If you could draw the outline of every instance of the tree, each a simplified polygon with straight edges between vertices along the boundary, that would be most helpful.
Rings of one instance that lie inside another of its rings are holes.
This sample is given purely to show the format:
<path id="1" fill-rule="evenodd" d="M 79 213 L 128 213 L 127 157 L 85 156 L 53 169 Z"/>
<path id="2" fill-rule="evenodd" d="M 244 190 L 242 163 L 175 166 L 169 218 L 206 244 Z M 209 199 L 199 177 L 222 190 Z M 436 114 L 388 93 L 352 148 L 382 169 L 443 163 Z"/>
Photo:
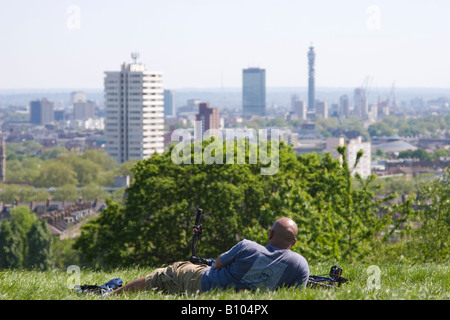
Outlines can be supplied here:
<path id="1" fill-rule="evenodd" d="M 8 173 L 7 179 L 10 183 L 11 182 L 23 181 L 23 173 L 22 168 L 21 161 L 17 159 L 11 159 L 7 160 L 7 169 L 8 167 L 7 175 Z"/>
<path id="2" fill-rule="evenodd" d="M 102 170 L 101 165 L 93 162 L 86 158 L 78 157 L 68 157 L 66 160 L 70 165 L 77 176 L 78 186 L 84 186 L 93 183 L 97 183 L 99 179 L 99 174 Z"/>
<path id="3" fill-rule="evenodd" d="M 23 202 L 28 202 L 32 201 L 39 202 L 44 202 L 49 198 L 50 194 L 47 190 L 43 189 L 34 188 L 31 186 L 22 186 L 19 194 L 18 195 Z"/>
<path id="4" fill-rule="evenodd" d="M 0 268 L 16 268 L 22 266 L 23 256 L 23 251 L 22 247 L 21 238 L 17 234 L 16 230 L 8 220 L 4 220 L 0 225 Z"/>
<path id="5" fill-rule="evenodd" d="M 398 177 L 378 178 L 375 182 L 379 187 L 380 189 L 374 190 L 375 194 L 381 196 L 381 195 L 392 194 L 407 195 L 411 195 L 416 192 L 416 183 L 414 179 L 410 179 L 403 176 Z"/>
<path id="6" fill-rule="evenodd" d="M 20 266 L 22 266 L 24 261 L 23 261 L 28 255 L 27 239 L 27 235 L 33 225 L 38 219 L 36 215 L 32 213 L 28 207 L 24 206 L 18 206 L 11 209 L 10 214 L 10 220 L 14 231 L 15 229 L 15 235 L 18 239 L 20 246 L 21 253 L 22 259 L 20 262 Z"/>
<path id="7" fill-rule="evenodd" d="M 53 197 L 52 197 L 54 201 L 76 201 L 78 198 L 78 191 L 76 186 L 68 184 L 69 185 L 64 185 L 57 188 L 54 192 Z"/>
<path id="8" fill-rule="evenodd" d="M 17 198 L 21 191 L 21 189 L 19 185 L 13 184 L 3 184 L 1 185 L 0 194 L 0 201 L 4 202 L 5 203 L 13 203 Z"/>
<path id="9" fill-rule="evenodd" d="M 387 157 L 386 153 L 382 150 L 383 149 L 377 148 L 375 154 L 375 156 L 382 158 L 387 158 Z"/>
<path id="10" fill-rule="evenodd" d="M 106 199 L 107 209 L 101 212 L 98 218 L 90 220 L 82 226 L 82 234 L 76 239 L 73 248 L 81 252 L 85 261 L 93 263 L 94 265 L 109 266 L 125 265 L 131 263 L 136 262 L 126 256 L 127 250 L 124 246 L 129 236 L 126 236 L 126 229 L 127 223 L 124 216 L 125 212 L 119 205 L 108 199 Z"/>
<path id="11" fill-rule="evenodd" d="M 61 146 L 55 146 L 57 147 L 50 148 L 42 151 L 40 155 L 40 159 L 45 160 L 51 159 L 55 159 L 59 157 L 59 156 L 63 154 L 67 154 L 69 152 L 65 147 Z"/>
<path id="12" fill-rule="evenodd" d="M 133 181 L 134 177 L 133 175 L 132 168 L 137 164 L 138 160 L 132 159 L 130 159 L 120 164 L 117 170 L 117 175 L 119 176 L 123 176 L 127 175 L 130 176 L 130 181 Z"/>
<path id="13" fill-rule="evenodd" d="M 382 122 L 377 122 L 373 124 L 368 127 L 368 132 L 371 137 L 377 137 L 375 136 L 382 137 L 387 137 L 391 136 L 395 134 L 394 129 L 390 126 L 389 126 L 387 122 L 381 121 Z"/>
<path id="14" fill-rule="evenodd" d="M 449 150 L 445 149 L 436 149 L 433 154 L 432 156 L 433 160 L 437 160 L 436 161 L 440 160 L 441 157 L 448 157 L 449 155 Z"/>
<path id="15" fill-rule="evenodd" d="M 36 179 L 35 184 L 38 187 L 57 187 L 65 185 L 78 185 L 77 174 L 69 163 L 56 159 L 46 160 L 42 165 L 41 170 L 38 178 Z"/>
<path id="16" fill-rule="evenodd" d="M 427 152 L 423 149 L 421 148 L 419 148 L 415 150 L 410 150 L 402 151 L 400 152 L 398 157 L 401 158 L 413 158 L 418 159 L 422 161 L 429 161 L 433 159 L 432 155 Z"/>
<path id="17" fill-rule="evenodd" d="M 108 197 L 108 193 L 106 191 L 105 192 L 101 186 L 93 184 L 89 184 L 81 188 L 80 192 L 81 198 L 87 201 L 92 201 L 96 199 L 96 198 L 100 200 L 104 200 Z"/>
<path id="18" fill-rule="evenodd" d="M 54 265 L 54 260 L 52 254 L 52 237 L 45 220 L 36 220 L 31 227 L 27 235 L 28 253 L 25 260 L 25 266 L 29 268 L 40 270 L 46 270 L 50 268 Z"/>
<path id="19" fill-rule="evenodd" d="M 413 233 L 414 247 L 412 250 L 418 252 L 417 256 L 419 260 L 439 262 L 448 260 L 450 249 L 450 166 L 441 178 L 433 180 L 429 182 L 424 182 L 420 184 L 419 193 L 418 209 L 415 216 L 418 226 Z"/>
<path id="20" fill-rule="evenodd" d="M 115 169 L 116 165 L 116 161 L 108 154 L 103 150 L 89 150 L 89 149 L 84 151 L 82 155 L 80 157 L 98 165 L 105 170 L 111 170 Z"/>
<path id="21" fill-rule="evenodd" d="M 18 181 L 31 182 L 33 181 L 38 177 L 39 173 L 39 169 L 41 165 L 42 161 L 39 158 L 35 157 L 31 157 L 23 160 L 21 164 L 22 165 L 22 169 L 21 170 L 23 171 L 22 180 Z"/>

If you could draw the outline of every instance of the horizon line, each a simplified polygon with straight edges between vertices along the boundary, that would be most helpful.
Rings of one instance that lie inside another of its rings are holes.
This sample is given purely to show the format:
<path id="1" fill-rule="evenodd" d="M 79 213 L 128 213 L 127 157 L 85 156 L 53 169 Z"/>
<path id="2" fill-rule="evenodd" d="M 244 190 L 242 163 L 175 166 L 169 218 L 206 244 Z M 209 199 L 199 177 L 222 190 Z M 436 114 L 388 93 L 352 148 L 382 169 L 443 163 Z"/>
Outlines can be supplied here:
<path id="1" fill-rule="evenodd" d="M 47 91 L 57 91 L 61 92 L 68 91 L 102 91 L 105 89 L 101 87 L 97 88 L 69 87 L 61 88 L 56 87 L 44 88 L 36 88 L 0 88 L 0 92 L 6 92 Z M 212 87 L 198 86 L 199 87 L 192 86 L 188 87 L 165 88 L 163 89 L 172 91 L 183 90 L 215 90 L 222 91 L 225 89 L 241 90 L 243 88 L 240 86 L 219 87 L 221 86 Z M 440 86 L 406 86 L 402 87 L 398 86 L 395 86 L 395 90 L 402 89 L 422 89 L 445 90 L 450 90 L 450 87 Z M 335 90 L 344 89 L 349 89 L 351 90 L 362 87 L 360 86 L 316 86 L 316 91 L 319 89 L 331 89 Z M 309 86 L 266 86 L 266 88 L 271 89 L 303 89 L 307 90 Z M 369 90 L 392 89 L 392 86 L 379 86 L 375 89 L 370 87 Z"/>

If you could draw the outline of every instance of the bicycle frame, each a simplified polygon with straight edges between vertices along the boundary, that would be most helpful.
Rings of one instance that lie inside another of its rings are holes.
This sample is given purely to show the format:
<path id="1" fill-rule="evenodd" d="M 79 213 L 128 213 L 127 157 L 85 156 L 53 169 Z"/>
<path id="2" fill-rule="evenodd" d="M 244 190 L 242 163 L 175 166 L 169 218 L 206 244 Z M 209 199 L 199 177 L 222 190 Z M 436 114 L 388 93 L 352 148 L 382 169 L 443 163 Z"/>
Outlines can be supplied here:
<path id="1" fill-rule="evenodd" d="M 200 236 L 202 233 L 203 227 L 201 223 L 203 217 L 203 213 L 202 209 L 198 208 L 196 216 L 195 223 L 193 227 L 193 234 L 191 244 L 191 248 L 192 254 L 189 260 L 193 263 L 197 263 L 204 264 L 211 266 L 213 264 L 213 260 L 211 259 L 207 259 L 201 258 L 197 256 L 197 247 L 199 240 Z"/>

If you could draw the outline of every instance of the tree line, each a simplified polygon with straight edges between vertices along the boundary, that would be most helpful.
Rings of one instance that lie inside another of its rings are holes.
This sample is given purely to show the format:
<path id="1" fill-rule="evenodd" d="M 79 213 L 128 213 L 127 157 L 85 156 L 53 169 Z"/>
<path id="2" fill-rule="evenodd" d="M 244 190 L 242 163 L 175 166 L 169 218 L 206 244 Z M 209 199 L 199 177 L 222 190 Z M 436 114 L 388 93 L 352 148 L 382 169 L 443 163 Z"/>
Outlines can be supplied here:
<path id="1" fill-rule="evenodd" d="M 423 135 L 433 137 L 439 137 L 439 132 L 442 132 L 446 130 L 450 130 L 450 115 L 432 115 L 417 117 L 413 117 L 409 118 L 390 115 L 375 123 L 370 125 L 367 130 L 371 137 L 378 136 L 382 136 L 387 137 L 396 135 L 404 137 L 413 137 Z"/>
<path id="2" fill-rule="evenodd" d="M 45 149 L 38 143 L 33 141 L 29 141 L 21 143 L 6 143 L 6 183 L 0 185 L 0 201 L 11 204 L 17 197 L 23 202 L 35 201 L 40 202 L 46 201 L 50 197 L 56 201 L 74 201 L 80 197 L 86 200 L 93 200 L 97 198 L 103 200 L 110 196 L 118 202 L 123 196 L 123 190 L 119 190 L 112 194 L 108 194 L 103 188 L 114 185 L 114 176 L 131 175 L 130 169 L 136 161 L 131 160 L 119 165 L 103 150 L 86 150 L 82 152 L 69 151 L 63 147 L 57 147 Z"/>

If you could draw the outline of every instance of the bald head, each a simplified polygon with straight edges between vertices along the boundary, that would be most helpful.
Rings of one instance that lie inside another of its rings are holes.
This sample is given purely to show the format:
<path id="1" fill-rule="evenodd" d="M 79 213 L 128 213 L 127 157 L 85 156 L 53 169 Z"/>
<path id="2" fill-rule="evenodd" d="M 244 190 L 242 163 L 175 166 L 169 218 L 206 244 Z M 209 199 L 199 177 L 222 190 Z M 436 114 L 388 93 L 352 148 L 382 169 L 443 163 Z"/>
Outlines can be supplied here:
<path id="1" fill-rule="evenodd" d="M 269 235 L 269 245 L 282 249 L 289 249 L 295 244 L 298 231 L 298 228 L 295 222 L 292 219 L 284 217 L 286 218 L 281 218 L 276 221 L 271 228 Z"/>

